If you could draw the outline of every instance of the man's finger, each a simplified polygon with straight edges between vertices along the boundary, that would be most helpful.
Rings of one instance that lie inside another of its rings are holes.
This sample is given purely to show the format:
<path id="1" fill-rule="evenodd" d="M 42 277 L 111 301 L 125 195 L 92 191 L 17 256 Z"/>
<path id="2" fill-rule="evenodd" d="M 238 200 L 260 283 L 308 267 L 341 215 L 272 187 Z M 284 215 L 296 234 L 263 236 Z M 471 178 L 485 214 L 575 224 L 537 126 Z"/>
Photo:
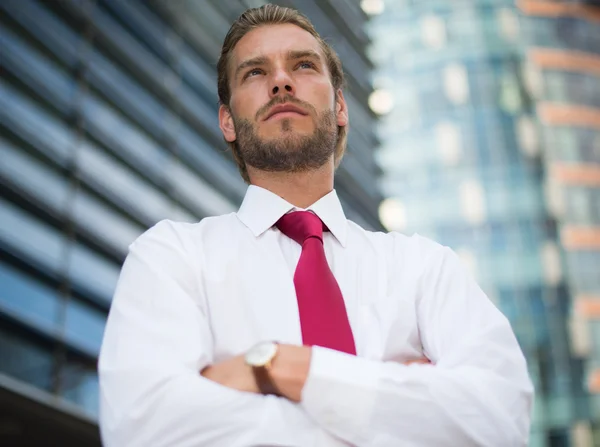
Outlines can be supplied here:
<path id="1" fill-rule="evenodd" d="M 422 358 L 415 359 L 407 361 L 403 363 L 404 365 L 417 364 L 431 364 L 432 362 L 428 359 L 426 357 L 422 357 Z"/>

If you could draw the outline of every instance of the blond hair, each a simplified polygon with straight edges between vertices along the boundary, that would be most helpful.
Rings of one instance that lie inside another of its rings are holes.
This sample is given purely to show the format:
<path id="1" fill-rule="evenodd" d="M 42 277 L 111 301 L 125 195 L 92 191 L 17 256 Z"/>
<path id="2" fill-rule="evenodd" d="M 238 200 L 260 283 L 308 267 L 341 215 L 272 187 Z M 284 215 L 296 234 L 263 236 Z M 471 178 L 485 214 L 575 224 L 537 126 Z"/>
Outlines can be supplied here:
<path id="1" fill-rule="evenodd" d="M 297 26 L 310 33 L 318 42 L 324 54 L 333 87 L 335 92 L 344 87 L 345 81 L 342 65 L 340 59 L 330 45 L 322 39 L 306 16 L 293 9 L 272 4 L 268 4 L 263 6 L 246 10 L 232 25 L 225 38 L 217 65 L 218 79 L 218 93 L 220 104 L 229 108 L 229 104 L 231 97 L 229 73 L 229 65 L 232 53 L 238 42 L 249 32 L 259 27 L 267 25 L 292 24 Z M 337 142 L 334 154 L 335 166 L 339 166 L 347 145 L 347 126 L 338 126 Z M 248 172 L 236 142 L 226 142 L 231 150 L 241 175 L 245 181 L 249 183 Z"/>

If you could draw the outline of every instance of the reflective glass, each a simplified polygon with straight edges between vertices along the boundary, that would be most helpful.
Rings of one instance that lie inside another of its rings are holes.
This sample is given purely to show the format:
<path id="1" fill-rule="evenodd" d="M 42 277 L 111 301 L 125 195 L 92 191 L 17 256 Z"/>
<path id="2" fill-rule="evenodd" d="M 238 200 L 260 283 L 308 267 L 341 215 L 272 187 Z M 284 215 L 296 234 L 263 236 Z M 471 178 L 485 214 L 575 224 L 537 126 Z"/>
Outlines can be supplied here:
<path id="1" fill-rule="evenodd" d="M 566 255 L 568 266 L 568 278 L 570 286 L 572 286 L 574 294 L 582 293 L 595 295 L 600 294 L 600 282 L 598 274 L 598 266 L 600 266 L 600 251 L 585 249 L 583 250 L 576 250 L 568 251 Z"/>
<path id="2" fill-rule="evenodd" d="M 167 217 L 171 206 L 170 200 L 156 189 L 152 187 L 150 183 L 144 181 L 131 170 L 103 152 L 89 141 L 84 141 L 78 149 L 78 162 L 81 175 L 90 186 L 106 197 L 112 202 L 123 207 L 128 212 L 135 211 L 138 216 L 149 225 Z"/>
<path id="3" fill-rule="evenodd" d="M 214 108 L 216 113 L 217 96 L 214 91 L 214 87 L 216 84 L 216 73 L 213 67 L 208 66 L 205 62 L 199 59 L 192 54 L 192 49 L 182 44 L 180 57 L 181 71 L 182 79 L 187 82 L 190 86 L 197 88 L 201 94 L 209 104 L 215 104 Z"/>
<path id="4" fill-rule="evenodd" d="M 82 407 L 89 416 L 98 417 L 99 403 L 99 389 L 97 373 L 93 365 L 74 360 L 70 360 L 61 371 L 61 375 L 63 386 L 61 394 L 64 398 Z"/>
<path id="5" fill-rule="evenodd" d="M 138 167 L 139 171 L 158 182 L 165 181 L 164 168 L 170 161 L 172 155 L 160 146 L 145 133 L 135 126 L 120 113 L 108 105 L 96 95 L 89 93 L 82 100 L 82 112 L 86 119 L 85 126 L 92 134 L 120 156 L 128 160 L 134 166 Z"/>
<path id="6" fill-rule="evenodd" d="M 0 151 L 2 158 L 0 165 L 0 175 L 10 183 L 26 193 L 55 212 L 60 215 L 66 211 L 69 188 L 68 181 L 56 171 L 0 137 Z"/>
<path id="7" fill-rule="evenodd" d="M 27 45 L 7 28 L 2 27 L 0 31 L 0 38 L 3 48 L 3 66 L 10 70 L 20 79 L 26 82 L 40 93 L 44 93 L 55 106 L 60 106 L 63 112 L 69 110 L 75 94 L 75 84 L 56 63 L 49 61 L 47 57 L 41 55 L 38 51 Z"/>
<path id="8" fill-rule="evenodd" d="M 157 99 L 151 96 L 143 87 L 97 51 L 90 56 L 89 65 L 89 81 L 108 97 L 134 120 L 140 123 L 150 133 L 159 138 L 165 133 L 164 121 L 168 113 L 163 104 L 159 103 Z"/>
<path id="9" fill-rule="evenodd" d="M 209 215 L 217 215 L 226 214 L 237 210 L 237 207 L 227 199 L 209 184 L 204 181 L 196 174 L 181 163 L 174 163 L 170 166 L 169 175 L 172 180 L 174 189 L 174 195 L 187 203 L 191 204 L 193 209 L 200 215 L 204 216 Z"/>
<path id="10" fill-rule="evenodd" d="M 101 304 L 108 305 L 112 298 L 117 281 L 121 265 L 107 260 L 86 247 L 79 244 L 74 244 L 70 249 L 69 258 L 68 273 L 76 288 L 80 290 L 85 294 L 92 294 L 92 298 L 99 298 Z"/>
<path id="11" fill-rule="evenodd" d="M 205 131 L 212 134 L 214 138 L 223 138 L 219 128 L 218 116 L 214 108 L 209 107 L 204 101 L 199 100 L 195 93 L 186 85 L 182 83 L 179 87 L 176 94 L 179 101 L 180 101 L 184 108 L 205 126 Z"/>
<path id="12" fill-rule="evenodd" d="M 53 359 L 50 351 L 47 347 L 43 347 L 24 337 L 20 336 L 4 327 L 0 321 L 0 360 L 0 371 L 32 385 L 47 391 L 51 391 L 52 385 Z"/>
<path id="13" fill-rule="evenodd" d="M 70 66 L 75 66 L 78 62 L 78 49 L 82 47 L 81 35 L 77 34 L 72 31 L 59 19 L 51 12 L 46 9 L 40 2 L 29 0 L 19 0 L 21 1 L 0 2 L 0 8 L 3 8 L 11 17 L 22 25 L 41 43 L 48 48 L 61 60 Z M 40 26 L 43 22 L 44 26 Z"/>
<path id="14" fill-rule="evenodd" d="M 177 138 L 179 153 L 182 159 L 189 164 L 192 169 L 196 169 L 203 173 L 205 177 L 210 183 L 217 184 L 225 190 L 229 191 L 235 196 L 240 197 L 240 202 L 244 195 L 247 187 L 241 178 L 235 167 L 223 157 L 216 153 L 207 142 L 187 126 L 183 125 L 178 129 Z"/>
<path id="15" fill-rule="evenodd" d="M 60 234 L 57 230 L 42 222 L 28 213 L 0 197 L 0 243 L 11 252 L 29 262 L 43 269 L 49 274 L 59 275 L 63 266 L 66 246 L 67 242 L 64 235 Z"/>
<path id="16" fill-rule="evenodd" d="M 588 188 L 581 186 L 573 186 L 563 188 L 563 196 L 566 207 L 565 219 L 565 223 L 593 226 L 595 224 L 600 224 L 600 189 L 596 188 Z"/>
<path id="17" fill-rule="evenodd" d="M 96 238 L 112 248 L 122 255 L 126 254 L 128 246 L 144 231 L 144 227 L 134 223 L 108 205 L 99 200 L 83 190 L 79 189 L 71 204 L 72 208 L 72 216 L 79 226 L 88 232 L 92 233 Z"/>
<path id="18" fill-rule="evenodd" d="M 30 276 L 5 263 L 0 263 L 0 308 L 2 312 L 15 318 L 34 328 L 39 329 L 55 337 L 59 335 L 59 315 L 62 302 L 56 290 L 40 283 Z"/>
<path id="19" fill-rule="evenodd" d="M 66 311 L 65 327 L 65 331 L 64 335 L 70 344 L 82 350 L 95 358 L 99 353 L 107 316 L 106 312 L 99 311 L 98 309 L 78 300 L 71 298 L 68 303 Z"/>
<path id="20" fill-rule="evenodd" d="M 171 36 L 171 31 L 162 20 L 142 2 L 136 1 L 104 0 L 103 5 L 119 17 L 124 24 L 151 50 L 166 62 L 169 62 L 170 50 L 169 52 L 168 41 Z"/>
<path id="21" fill-rule="evenodd" d="M 38 149 L 44 155 L 50 157 L 63 166 L 69 162 L 75 145 L 75 138 L 73 133 L 64 123 L 9 85 L 0 81 L 0 109 L 4 112 L 3 117 L 6 121 L 7 126 Z"/>

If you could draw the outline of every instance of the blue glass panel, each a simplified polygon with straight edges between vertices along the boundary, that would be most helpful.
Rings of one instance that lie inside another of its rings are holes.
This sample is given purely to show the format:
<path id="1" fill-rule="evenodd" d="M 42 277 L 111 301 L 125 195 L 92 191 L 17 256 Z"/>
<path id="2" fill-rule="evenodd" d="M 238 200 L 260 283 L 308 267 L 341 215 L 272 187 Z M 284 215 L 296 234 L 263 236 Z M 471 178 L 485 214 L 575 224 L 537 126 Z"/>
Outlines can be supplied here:
<path id="1" fill-rule="evenodd" d="M 70 277 L 77 288 L 100 299 L 102 303 L 108 305 L 112 298 L 120 270 L 120 266 L 116 263 L 111 262 L 100 256 L 84 246 L 78 244 L 71 247 L 68 271 Z"/>
<path id="2" fill-rule="evenodd" d="M 82 407 L 88 415 L 96 418 L 98 414 L 99 398 L 99 389 L 97 373 L 95 370 L 86 365 L 83 365 L 78 362 L 69 362 L 61 372 L 63 381 L 62 397 Z"/>
<path id="3" fill-rule="evenodd" d="M 97 356 L 99 352 L 102 340 L 107 314 L 89 305 L 71 298 L 68 304 L 66 312 L 65 332 L 65 336 L 70 344 L 79 348 L 93 356 Z"/>
<path id="4" fill-rule="evenodd" d="M 143 42 L 166 62 L 169 62 L 170 53 L 169 48 L 168 41 L 171 31 L 168 26 L 155 15 L 143 2 L 133 1 L 124 2 L 119 0 L 104 0 L 104 4 L 118 15 L 128 26 Z"/>
<path id="5" fill-rule="evenodd" d="M 56 291 L 38 282 L 33 278 L 8 265 L 0 263 L 0 311 L 29 325 L 54 336 L 58 333 L 59 314 L 61 301 Z"/>
<path id="6" fill-rule="evenodd" d="M 69 66 L 75 66 L 78 61 L 78 50 L 81 46 L 81 35 L 77 34 L 72 31 L 60 20 L 39 3 L 31 0 L 19 0 L 21 1 L 0 2 L 0 8 L 4 9 L 9 15 L 23 26 L 44 45 L 48 48 L 60 59 Z"/>
<path id="7" fill-rule="evenodd" d="M 161 138 L 166 130 L 164 123 L 168 112 L 162 104 L 137 82 L 121 70 L 112 62 L 97 51 L 90 56 L 89 65 L 89 81 L 121 108 L 128 113 L 130 117 L 140 123 L 145 129 L 156 137 Z"/>
<path id="8" fill-rule="evenodd" d="M 28 262 L 33 264 L 51 274 L 59 275 L 63 266 L 61 261 L 65 258 L 66 238 L 55 229 L 34 218 L 33 216 L 0 197 L 0 244 L 12 253 Z"/>
<path id="9" fill-rule="evenodd" d="M 39 388 L 50 391 L 52 386 L 52 373 L 53 359 L 50 351 L 39 346 L 26 338 L 18 336 L 0 325 L 0 364 L 0 371 Z"/>
<path id="10" fill-rule="evenodd" d="M 79 189 L 76 196 L 73 198 L 72 207 L 73 218 L 82 229 L 92 234 L 98 239 L 124 256 L 129 245 L 144 231 L 144 227 L 134 223 L 123 215 L 114 210 L 113 208 L 84 191 Z"/>
<path id="11" fill-rule="evenodd" d="M 49 208 L 58 214 L 62 214 L 66 209 L 69 187 L 66 178 L 59 175 L 57 171 L 52 170 L 49 166 L 43 164 L 6 140 L 0 138 L 0 149 L 3 161 L 0 165 L 0 176 L 4 177 L 11 184 L 17 187 Z"/>
<path id="12" fill-rule="evenodd" d="M 55 106 L 60 107 L 64 113 L 69 109 L 75 93 L 75 83 L 54 62 L 49 61 L 47 57 L 43 56 L 36 50 L 26 44 L 7 28 L 0 28 L 0 41 L 3 48 L 3 66 L 14 73 L 18 78 L 27 83 L 39 92 L 45 94 Z"/>
<path id="13" fill-rule="evenodd" d="M 86 119 L 85 126 L 94 136 L 105 143 L 108 147 L 116 152 L 134 166 L 138 167 L 139 171 L 150 177 L 157 182 L 165 181 L 164 169 L 171 159 L 172 155 L 132 124 L 122 115 L 109 106 L 96 95 L 88 94 L 82 100 L 82 110 Z"/>
<path id="14" fill-rule="evenodd" d="M 50 114 L 21 93 L 4 82 L 0 82 L 0 109 L 3 113 L 3 118 L 9 128 L 30 143 L 46 156 L 51 158 L 61 165 L 66 166 L 71 158 L 75 144 L 75 137 L 72 131 L 62 122 Z"/>
<path id="15" fill-rule="evenodd" d="M 169 217 L 172 206 L 170 199 L 137 175 L 133 171 L 110 156 L 89 141 L 83 141 L 78 150 L 78 159 L 81 177 L 93 188 L 116 204 L 124 208 L 127 212 L 134 213 L 143 221 L 150 225 L 162 219 Z"/>

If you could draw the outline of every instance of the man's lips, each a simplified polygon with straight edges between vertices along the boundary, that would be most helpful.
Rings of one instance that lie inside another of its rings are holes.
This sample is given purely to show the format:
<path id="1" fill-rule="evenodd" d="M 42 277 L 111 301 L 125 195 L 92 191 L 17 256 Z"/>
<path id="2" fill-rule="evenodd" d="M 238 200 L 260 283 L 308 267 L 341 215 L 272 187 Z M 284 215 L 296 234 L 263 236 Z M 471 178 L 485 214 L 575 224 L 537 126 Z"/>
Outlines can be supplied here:
<path id="1" fill-rule="evenodd" d="M 305 116 L 309 114 L 301 108 L 297 106 L 290 104 L 283 104 L 274 107 L 271 109 L 265 119 L 265 121 L 273 117 L 280 116 L 280 117 L 291 116 L 297 114 Z"/>

